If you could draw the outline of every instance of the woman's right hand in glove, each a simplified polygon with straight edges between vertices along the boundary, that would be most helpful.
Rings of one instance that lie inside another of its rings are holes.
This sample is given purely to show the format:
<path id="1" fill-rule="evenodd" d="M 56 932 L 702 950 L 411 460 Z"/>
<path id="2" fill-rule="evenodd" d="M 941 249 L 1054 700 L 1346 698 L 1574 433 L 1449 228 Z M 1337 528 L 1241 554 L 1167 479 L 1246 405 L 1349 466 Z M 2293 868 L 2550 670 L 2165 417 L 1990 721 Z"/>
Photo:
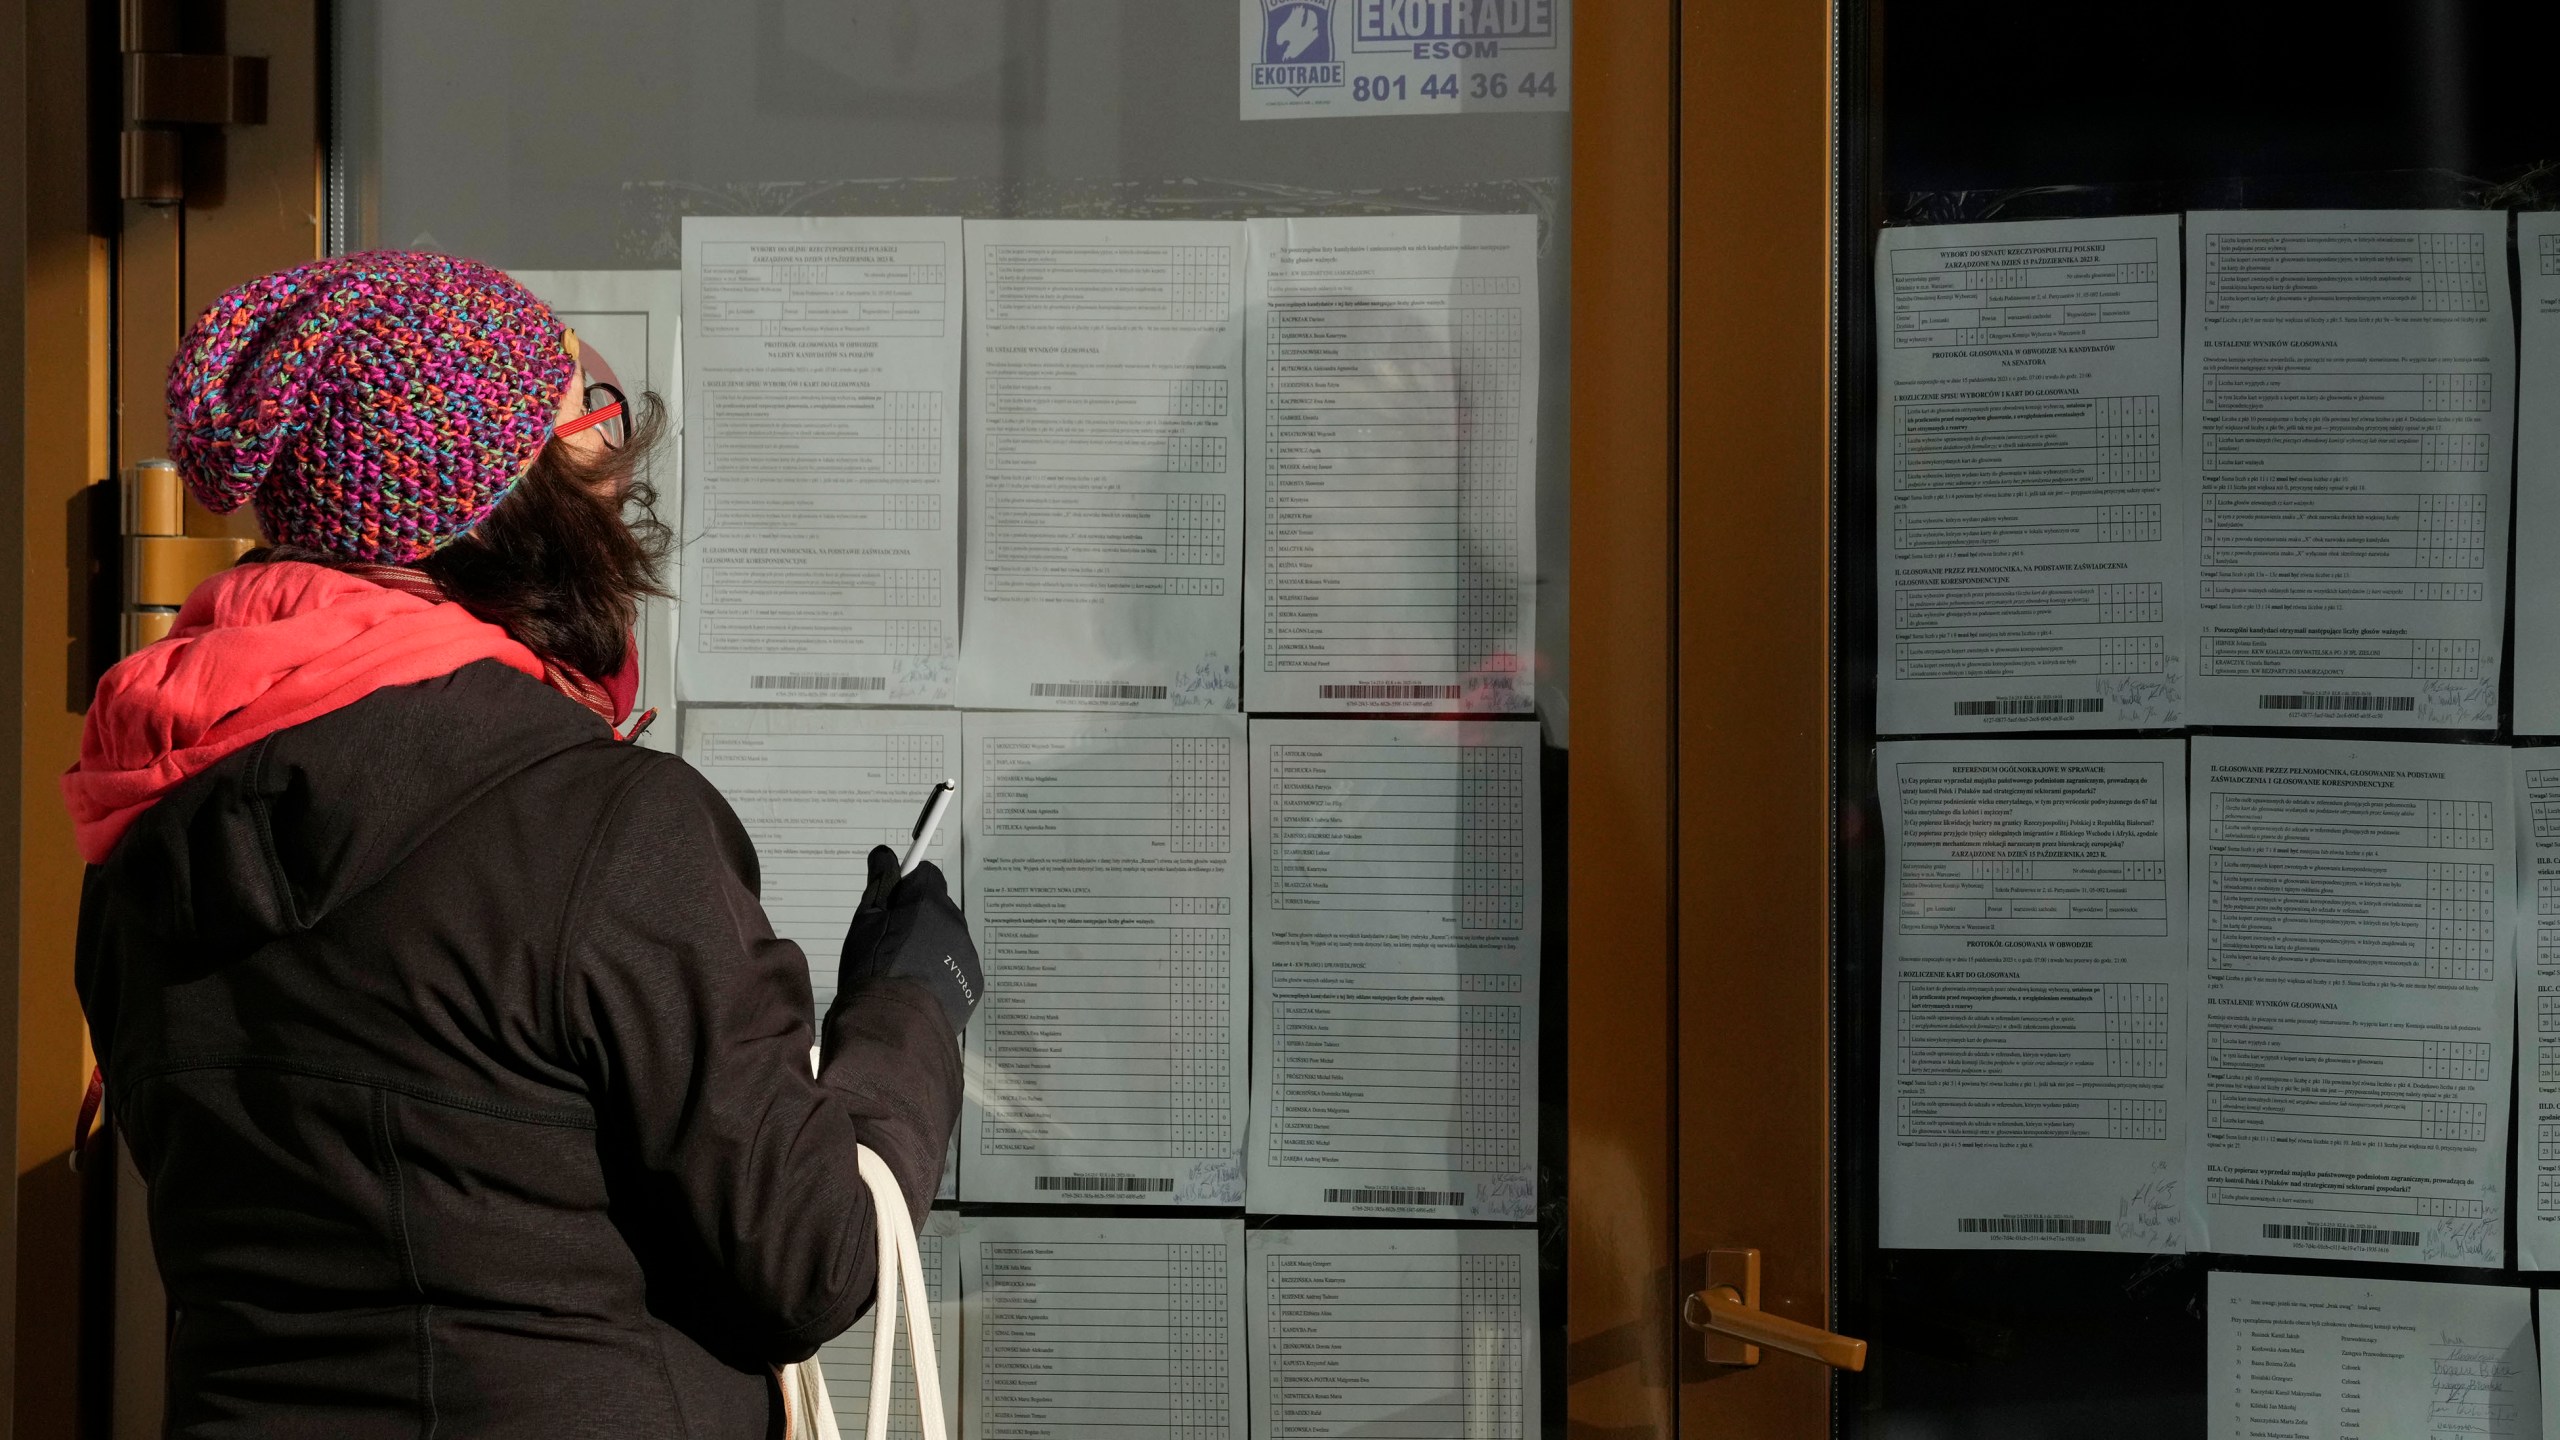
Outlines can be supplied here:
<path id="1" fill-rule="evenodd" d="M 902 878 L 897 853 L 886 845 L 875 847 L 868 856 L 869 883 L 855 912 L 841 953 L 837 1003 L 842 1003 L 876 980 L 895 978 L 915 979 L 928 985 L 939 998 L 955 1032 L 965 1026 L 984 991 L 984 978 L 979 958 L 964 917 L 950 898 L 943 873 L 929 861 Z"/>

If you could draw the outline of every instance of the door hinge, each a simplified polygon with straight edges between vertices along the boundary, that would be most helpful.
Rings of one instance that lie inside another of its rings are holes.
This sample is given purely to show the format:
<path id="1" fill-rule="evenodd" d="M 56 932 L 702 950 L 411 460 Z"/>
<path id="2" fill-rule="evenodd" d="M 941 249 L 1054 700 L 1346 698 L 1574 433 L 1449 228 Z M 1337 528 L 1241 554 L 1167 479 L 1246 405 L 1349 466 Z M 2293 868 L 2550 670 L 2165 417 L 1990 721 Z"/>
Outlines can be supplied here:
<path id="1" fill-rule="evenodd" d="M 184 492 L 175 464 L 162 458 L 136 463 L 123 476 L 123 614 L 121 652 L 128 655 L 166 636 L 188 595 L 205 579 L 235 563 L 258 542 L 232 537 L 195 537 L 184 534 Z"/>
<path id="2" fill-rule="evenodd" d="M 266 58 L 188 51 L 174 0 L 126 0 L 122 15 L 123 91 L 120 168 L 122 198 L 153 204 L 176 204 L 186 197 L 186 137 L 189 131 L 231 125 L 259 125 L 266 120 L 268 67 Z"/>

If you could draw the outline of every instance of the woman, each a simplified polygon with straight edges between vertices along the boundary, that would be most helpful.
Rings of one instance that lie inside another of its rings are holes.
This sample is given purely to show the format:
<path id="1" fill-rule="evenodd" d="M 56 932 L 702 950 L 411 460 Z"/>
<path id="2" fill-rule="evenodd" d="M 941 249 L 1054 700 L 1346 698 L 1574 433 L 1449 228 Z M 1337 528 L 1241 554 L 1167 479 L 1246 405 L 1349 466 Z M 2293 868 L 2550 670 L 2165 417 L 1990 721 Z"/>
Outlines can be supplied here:
<path id="1" fill-rule="evenodd" d="M 902 880 L 882 847 L 846 940 L 814 1081 L 808 963 L 761 912 L 755 852 L 729 807 L 689 765 L 618 738 L 638 679 L 630 631 L 664 542 L 637 474 L 657 419 L 628 423 L 552 313 L 501 273 L 445 256 L 367 253 L 294 268 L 227 294 L 192 329 L 171 374 L 172 455 L 195 495 L 219 512 L 253 501 L 271 546 L 195 591 L 168 638 L 117 665 L 99 688 L 65 792 L 88 860 L 77 975 L 112 1107 L 147 1181 L 155 1251 L 171 1300 L 168 1430 L 183 1436 L 758 1436 L 780 1432 L 772 1370 L 849 1327 L 872 1295 L 875 1240 L 856 1143 L 883 1155 L 919 1216 L 929 1205 L 961 1094 L 956 1037 L 981 989 L 975 949 L 933 866 Z"/>

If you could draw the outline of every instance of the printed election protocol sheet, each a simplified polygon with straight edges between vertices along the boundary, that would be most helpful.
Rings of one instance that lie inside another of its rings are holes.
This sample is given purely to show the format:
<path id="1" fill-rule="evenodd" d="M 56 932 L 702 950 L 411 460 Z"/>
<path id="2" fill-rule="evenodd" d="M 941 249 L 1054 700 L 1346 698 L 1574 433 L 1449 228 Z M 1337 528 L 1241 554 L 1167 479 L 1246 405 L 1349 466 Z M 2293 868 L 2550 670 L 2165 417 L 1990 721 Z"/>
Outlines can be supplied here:
<path id="1" fill-rule="evenodd" d="M 685 700 L 950 704 L 959 643 L 959 440 L 962 309 L 961 221 L 941 218 L 685 218 L 682 240 L 686 358 L 687 612 L 680 673 Z"/>
<path id="2" fill-rule="evenodd" d="M 2187 718 L 2193 724 L 2495 727 L 2498 717 L 2516 367 L 2503 212 L 2192 212 L 2188 217 L 2187 442 L 2199 535 L 2198 630 Z"/>
<path id="3" fill-rule="evenodd" d="M 1247 328 L 1250 543 L 1246 556 L 1245 703 L 1251 711 L 1528 713 L 1534 706 L 1537 415 L 1541 381 L 1536 216 L 1467 216 L 1251 220 Z"/>
<path id="4" fill-rule="evenodd" d="M 1888 1247 L 2173 1250 L 2181 1249 L 2187 903 L 2184 747 L 2179 741 L 1982 740 L 1885 743 L 1877 753 L 1887 841 L 1880 1146 L 1881 1242 Z"/>
<path id="5" fill-rule="evenodd" d="M 2192 538 L 2186 523 L 2180 419 L 2180 284 L 2177 216 L 1886 229 L 1878 240 L 1877 563 L 1879 730 L 1886 734 L 2011 729 L 2174 727 L 2182 719 Z"/>
<path id="6" fill-rule="evenodd" d="M 968 619 L 957 687 L 962 705 L 995 708 L 1169 711 L 1237 709 L 1245 522 L 1243 392 L 1245 226 L 1227 221 L 971 221 L 966 229 L 970 323 L 967 350 Z"/>
<path id="7" fill-rule="evenodd" d="M 1536 1214 L 1540 893 L 1539 727 L 1532 722 L 1254 720 L 1252 727 L 1254 1076 L 1247 1201 L 1254 1211 L 1530 1221 Z"/>
<path id="8" fill-rule="evenodd" d="M 2511 919 L 2514 886 L 2511 754 L 2490 746 L 2204 737 L 2193 740 L 2192 944 L 2196 958 L 2188 1033 L 2189 1093 L 2201 1112 L 2190 1127 L 2189 1247 L 2229 1253 L 2495 1267 L 2503 1265 L 2514 992 Z"/>
<path id="9" fill-rule="evenodd" d="M 2531 1293 L 2521 1288 L 2216 1271 L 2208 1281 L 2208 1434 L 2211 1440 L 2330 1440 L 2334 1437 L 2370 1437 L 2375 1440 L 2533 1440 L 2543 1433 Z"/>
<path id="10" fill-rule="evenodd" d="M 1247 1029 L 1245 719 L 1241 714 L 1137 717 L 971 713 L 964 720 L 969 760 L 962 790 L 973 924 L 985 966 L 989 996 L 970 1029 L 970 1097 L 962 1117 L 963 1197 L 970 1201 L 1235 1205 L 1244 1202 Z"/>

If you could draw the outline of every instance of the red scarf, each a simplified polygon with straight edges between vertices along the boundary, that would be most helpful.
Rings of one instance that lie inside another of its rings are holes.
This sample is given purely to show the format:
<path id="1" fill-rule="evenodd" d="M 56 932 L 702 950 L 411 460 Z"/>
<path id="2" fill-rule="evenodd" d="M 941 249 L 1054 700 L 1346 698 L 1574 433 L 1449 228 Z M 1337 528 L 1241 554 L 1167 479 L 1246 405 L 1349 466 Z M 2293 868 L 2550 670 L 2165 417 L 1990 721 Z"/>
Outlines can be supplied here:
<path id="1" fill-rule="evenodd" d="M 492 659 L 547 683 L 613 725 L 628 713 L 639 666 L 629 658 L 610 687 L 537 655 L 504 632 L 449 601 L 419 572 L 369 566 L 363 574 L 299 562 L 284 561 L 236 567 L 210 578 L 189 596 L 168 637 L 117 663 L 103 679 L 84 721 L 79 761 L 60 782 L 84 860 L 101 863 L 127 828 L 177 784 L 265 736 L 333 712 L 380 689 L 426 681 Z"/>
<path id="2" fill-rule="evenodd" d="M 628 716 L 636 699 L 639 669 L 635 637 L 627 641 L 623 664 L 607 682 L 600 682 L 549 657 L 536 655 L 543 667 L 541 677 L 556 690 L 584 706 L 617 729 Z M 347 572 L 387 589 L 441 604 L 450 603 L 437 582 L 424 572 L 408 567 L 374 564 L 355 564 L 344 567 Z M 637 738 L 636 731 L 616 737 L 627 740 Z"/>

